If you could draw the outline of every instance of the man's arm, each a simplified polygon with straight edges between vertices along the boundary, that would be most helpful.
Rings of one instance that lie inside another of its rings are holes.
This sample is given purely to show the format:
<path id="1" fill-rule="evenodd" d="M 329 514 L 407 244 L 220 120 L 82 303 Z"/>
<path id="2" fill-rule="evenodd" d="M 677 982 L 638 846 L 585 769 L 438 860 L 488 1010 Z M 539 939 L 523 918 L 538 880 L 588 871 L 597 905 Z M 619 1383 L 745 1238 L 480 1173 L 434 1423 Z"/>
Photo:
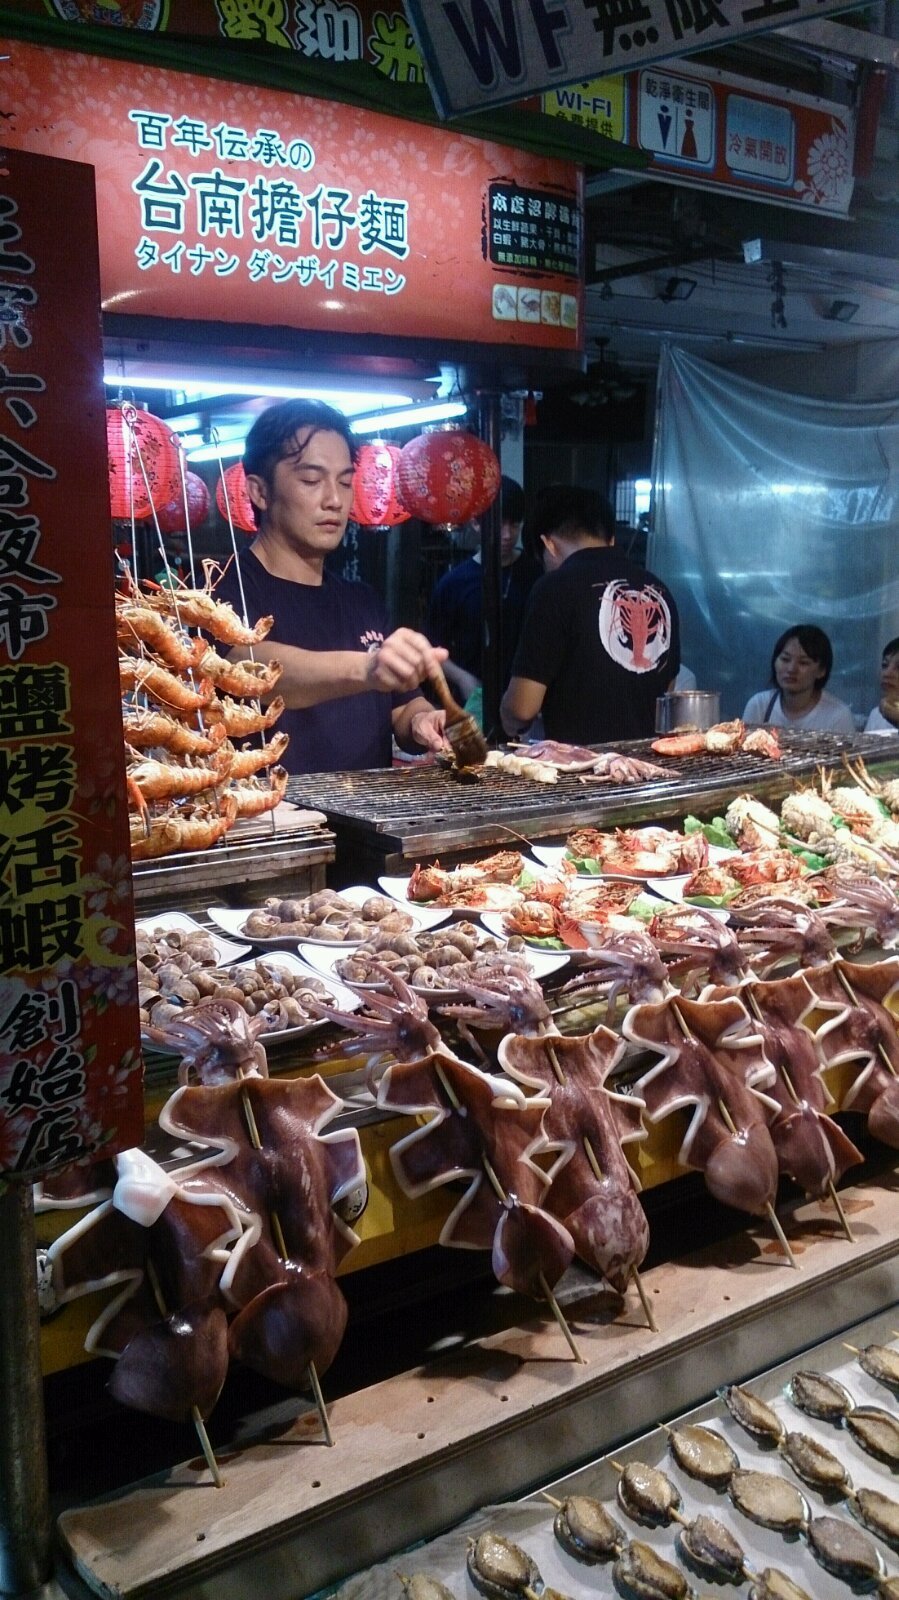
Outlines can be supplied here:
<path id="1" fill-rule="evenodd" d="M 280 661 L 284 670 L 273 691 L 261 697 L 266 700 L 282 695 L 287 709 L 302 709 L 365 692 L 399 692 L 413 690 L 427 677 L 432 668 L 445 660 L 447 653 L 444 649 L 432 646 L 424 636 L 409 629 L 401 628 L 392 633 L 375 651 L 307 651 L 294 646 L 282 645 L 269 638 L 254 646 L 252 653 L 258 661 Z M 250 649 L 238 645 L 230 652 L 229 659 L 236 660 L 249 658 Z"/>
<path id="2" fill-rule="evenodd" d="M 507 734 L 516 734 L 527 728 L 539 714 L 542 708 L 547 686 L 530 678 L 512 676 L 501 703 L 500 714 L 503 727 Z"/>

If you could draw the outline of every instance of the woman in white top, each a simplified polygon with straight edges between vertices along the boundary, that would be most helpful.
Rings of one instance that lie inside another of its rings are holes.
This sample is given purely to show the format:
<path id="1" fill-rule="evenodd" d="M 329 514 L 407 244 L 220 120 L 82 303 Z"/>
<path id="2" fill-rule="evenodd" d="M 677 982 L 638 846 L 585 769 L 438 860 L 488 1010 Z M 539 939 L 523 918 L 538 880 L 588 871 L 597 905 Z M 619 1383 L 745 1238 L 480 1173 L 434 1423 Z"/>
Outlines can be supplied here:
<path id="1" fill-rule="evenodd" d="M 828 636 L 816 625 L 802 624 L 787 629 L 776 642 L 771 659 L 771 689 L 760 691 L 749 699 L 743 713 L 743 721 L 809 731 L 853 734 L 855 730 L 853 715 L 848 706 L 828 693 L 825 688 L 833 666 L 833 651 Z"/>
<path id="2" fill-rule="evenodd" d="M 894 735 L 899 735 L 899 635 L 885 645 L 882 655 L 880 678 L 881 698 L 879 705 L 872 710 L 863 731 Z"/>

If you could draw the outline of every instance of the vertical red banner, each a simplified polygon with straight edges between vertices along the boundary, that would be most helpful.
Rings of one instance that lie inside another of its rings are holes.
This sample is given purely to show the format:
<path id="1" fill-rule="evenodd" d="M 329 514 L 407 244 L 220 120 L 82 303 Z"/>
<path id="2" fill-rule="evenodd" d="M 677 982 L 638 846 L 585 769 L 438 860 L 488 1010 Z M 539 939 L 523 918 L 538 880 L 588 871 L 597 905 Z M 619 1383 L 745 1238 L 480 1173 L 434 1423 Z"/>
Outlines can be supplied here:
<path id="1" fill-rule="evenodd" d="M 142 1141 L 143 1117 L 128 825 L 125 798 L 108 494 L 94 174 L 87 166 L 10 150 L 0 150 L 0 1177 L 40 1177 L 79 1160 L 92 1161 Z"/>

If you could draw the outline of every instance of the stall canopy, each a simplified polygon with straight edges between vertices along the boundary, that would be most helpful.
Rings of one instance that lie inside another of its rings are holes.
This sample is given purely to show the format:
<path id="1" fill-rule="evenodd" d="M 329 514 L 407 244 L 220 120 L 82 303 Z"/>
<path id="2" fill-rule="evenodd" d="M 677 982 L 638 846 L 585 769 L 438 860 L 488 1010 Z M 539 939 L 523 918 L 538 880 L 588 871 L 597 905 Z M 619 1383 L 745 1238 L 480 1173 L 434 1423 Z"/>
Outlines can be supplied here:
<path id="1" fill-rule="evenodd" d="M 725 713 L 738 716 L 749 695 L 768 683 L 772 646 L 785 627 L 802 622 L 821 625 L 833 643 L 835 666 L 830 688 L 858 712 L 867 712 L 878 699 L 878 669 L 882 645 L 899 632 L 899 571 L 895 557 L 899 499 L 899 398 L 879 404 L 846 404 L 814 400 L 760 386 L 671 347 L 664 353 L 659 376 L 659 421 L 653 477 L 653 524 L 648 553 L 649 565 L 673 588 L 681 613 L 683 657 L 703 687 L 721 688 Z"/>

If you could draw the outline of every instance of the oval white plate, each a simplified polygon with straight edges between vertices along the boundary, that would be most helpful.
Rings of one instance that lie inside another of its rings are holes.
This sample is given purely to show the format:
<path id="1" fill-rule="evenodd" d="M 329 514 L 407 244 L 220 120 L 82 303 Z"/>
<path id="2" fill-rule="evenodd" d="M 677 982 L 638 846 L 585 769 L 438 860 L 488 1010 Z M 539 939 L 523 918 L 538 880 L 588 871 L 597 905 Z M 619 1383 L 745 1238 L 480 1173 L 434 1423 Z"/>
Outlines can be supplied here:
<path id="1" fill-rule="evenodd" d="M 223 938 L 212 930 L 204 927 L 192 917 L 185 913 L 174 911 L 159 914 L 155 916 L 136 919 L 134 929 L 143 931 L 151 936 L 157 931 L 199 932 L 208 935 L 215 949 L 218 964 L 225 966 L 235 963 L 250 952 L 251 944 L 245 939 L 239 942 Z"/>
<path id="2" fill-rule="evenodd" d="M 361 1005 L 361 999 L 354 991 L 348 988 L 332 975 L 315 971 L 313 975 L 325 979 L 329 993 L 327 1000 L 343 1011 L 356 1011 Z M 259 1041 L 264 1045 L 302 1038 L 312 1032 L 325 1026 L 327 1019 L 312 1019 L 289 1029 L 267 1031 L 259 1035 Z M 278 951 L 256 958 L 270 969 L 280 968 L 299 975 L 309 975 L 309 966 L 287 951 Z M 142 1028 L 142 1037 L 145 1049 L 165 1054 L 170 1053 L 151 1041 Z M 254 967 L 256 962 L 232 962 L 228 964 L 237 968 Z"/>
<path id="3" fill-rule="evenodd" d="M 207 913 L 210 919 L 227 933 L 239 936 L 262 948 L 297 950 L 300 941 L 297 935 L 283 935 L 267 938 L 241 934 L 241 930 L 251 912 L 259 907 L 238 908 L 210 907 Z M 406 901 L 401 908 L 412 916 L 415 925 L 420 929 L 428 929 L 437 926 L 450 918 L 451 912 L 444 908 L 429 908 Z M 354 886 L 338 892 L 342 898 L 360 906 L 379 891 L 367 886 Z M 326 947 L 351 948 L 355 941 L 336 940 L 304 941 L 321 944 Z M 298 894 L 297 899 L 307 898 Z"/>
<path id="4" fill-rule="evenodd" d="M 578 874 L 578 878 L 587 879 L 594 877 L 610 878 L 622 881 L 632 881 L 652 884 L 672 882 L 683 876 L 685 882 L 687 875 L 672 875 L 668 877 L 661 877 L 642 874 L 631 874 L 611 872 L 596 874 Z M 567 856 L 566 846 L 555 847 L 535 845 L 531 849 L 540 862 L 556 871 L 560 870 L 563 862 Z M 713 864 L 739 852 L 711 845 L 709 849 L 709 864 Z"/>
<path id="5" fill-rule="evenodd" d="M 707 911 L 721 921 L 729 921 L 729 913 L 727 908 L 696 906 L 693 902 L 684 900 L 684 888 L 690 875 L 685 875 L 665 880 L 649 880 L 647 884 L 648 892 L 671 903 L 682 905 L 692 909 Z"/>
<path id="6" fill-rule="evenodd" d="M 300 948 L 303 961 L 330 981 L 347 981 L 337 979 L 335 968 L 341 957 L 341 952 L 331 947 L 323 948 L 303 943 Z M 529 949 L 522 952 L 537 979 L 543 979 L 566 964 L 568 958 L 566 954 Z M 439 1003 L 458 998 L 460 991 L 454 988 L 438 989 L 419 989 L 410 984 L 414 993 L 419 994 L 430 1002 Z M 385 991 L 389 986 L 385 983 L 360 983 L 353 986 L 362 990 Z"/>
<path id="7" fill-rule="evenodd" d="M 509 931 L 505 928 L 502 913 L 483 913 L 480 919 L 486 928 L 500 938 L 509 938 Z M 585 950 L 572 948 L 564 951 L 564 958 L 574 964 L 589 957 L 591 953 L 589 949 Z M 562 956 L 563 952 L 548 951 L 528 943 L 528 953 L 530 957 L 547 956 L 551 957 Z M 624 927 L 630 931 L 639 931 L 647 926 L 640 918 L 627 918 L 623 912 L 621 916 L 625 918 Z M 527 941 L 528 936 L 521 935 Z"/>

